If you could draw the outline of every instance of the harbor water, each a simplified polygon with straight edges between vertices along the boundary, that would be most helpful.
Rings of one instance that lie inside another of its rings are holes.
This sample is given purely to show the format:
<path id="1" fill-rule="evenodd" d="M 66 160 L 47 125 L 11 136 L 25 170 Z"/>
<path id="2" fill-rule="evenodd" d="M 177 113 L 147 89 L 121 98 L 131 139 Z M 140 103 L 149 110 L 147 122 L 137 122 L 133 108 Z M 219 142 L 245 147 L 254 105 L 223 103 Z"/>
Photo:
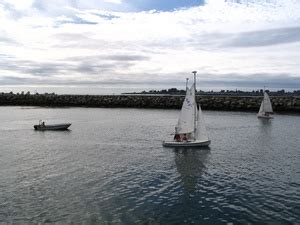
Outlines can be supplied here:
<path id="1" fill-rule="evenodd" d="M 265 121 L 256 118 L 256 113 L 203 111 L 209 136 L 212 142 L 209 148 L 200 149 L 166 148 L 162 147 L 162 141 L 173 138 L 174 127 L 177 121 L 179 110 L 79 108 L 4 107 L 0 107 L 0 224 L 166 224 L 300 224 L 300 117 L 293 115 L 275 115 L 273 120 Z M 41 119 L 49 123 L 71 122 L 70 131 L 34 131 L 33 126 Z"/>

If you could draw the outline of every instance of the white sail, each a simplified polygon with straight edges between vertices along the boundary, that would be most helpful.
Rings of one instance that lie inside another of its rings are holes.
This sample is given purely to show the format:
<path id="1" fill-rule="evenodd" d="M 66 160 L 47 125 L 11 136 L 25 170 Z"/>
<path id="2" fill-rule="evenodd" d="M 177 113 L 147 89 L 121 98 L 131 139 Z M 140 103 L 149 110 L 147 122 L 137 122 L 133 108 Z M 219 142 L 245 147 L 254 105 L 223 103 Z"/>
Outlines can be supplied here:
<path id="1" fill-rule="evenodd" d="M 273 113 L 272 105 L 269 97 L 267 93 L 265 91 L 264 93 L 264 97 L 262 102 L 261 103 L 260 108 L 258 114 L 258 115 L 262 115 L 262 116 L 266 114 L 264 113 Z"/>
<path id="2" fill-rule="evenodd" d="M 265 92 L 264 92 L 263 107 L 263 111 L 269 113 L 273 113 L 272 105 L 269 97 L 267 93 Z"/>
<path id="3" fill-rule="evenodd" d="M 202 111 L 200 105 L 199 106 L 197 120 L 196 136 L 196 140 L 203 141 L 207 141 L 209 140 L 207 134 L 206 127 L 204 121 L 203 114 L 202 116 Z"/>
<path id="4" fill-rule="evenodd" d="M 260 107 L 258 114 L 260 115 L 264 114 L 264 101 L 262 101 Z"/>
<path id="5" fill-rule="evenodd" d="M 194 130 L 194 110 L 195 100 L 193 90 L 193 86 L 191 89 L 187 88 L 186 95 L 184 102 L 182 106 L 178 122 L 175 128 L 175 133 L 178 134 L 185 134 L 192 133 Z"/>

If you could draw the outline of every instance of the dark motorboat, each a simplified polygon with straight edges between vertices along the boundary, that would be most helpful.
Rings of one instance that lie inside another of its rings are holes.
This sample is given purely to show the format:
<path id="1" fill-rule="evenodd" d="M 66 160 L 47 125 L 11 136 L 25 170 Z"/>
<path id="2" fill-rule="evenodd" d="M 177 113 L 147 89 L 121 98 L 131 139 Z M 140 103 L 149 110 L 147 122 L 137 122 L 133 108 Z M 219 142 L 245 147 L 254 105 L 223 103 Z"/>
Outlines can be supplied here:
<path id="1" fill-rule="evenodd" d="M 43 130 L 41 131 L 46 130 L 67 130 L 71 125 L 71 123 L 54 124 L 50 125 L 46 125 L 45 122 L 42 122 L 40 121 L 39 125 L 34 125 L 34 129 L 37 130 Z"/>

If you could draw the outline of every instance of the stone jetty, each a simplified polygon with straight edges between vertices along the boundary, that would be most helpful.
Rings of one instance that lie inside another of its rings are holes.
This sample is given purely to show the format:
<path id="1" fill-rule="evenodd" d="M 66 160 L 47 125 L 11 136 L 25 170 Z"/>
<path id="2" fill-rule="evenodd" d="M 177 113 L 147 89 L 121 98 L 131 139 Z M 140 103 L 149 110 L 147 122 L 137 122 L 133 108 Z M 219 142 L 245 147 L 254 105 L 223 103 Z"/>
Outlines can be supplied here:
<path id="1" fill-rule="evenodd" d="M 184 96 L 174 95 L 67 95 L 45 94 L 32 94 L 28 93 L 26 94 L 0 93 L 0 106 L 36 106 L 59 107 L 103 107 L 114 108 L 118 107 L 135 108 L 144 108 L 177 109 L 181 108 Z M 261 102 L 264 96 L 253 96 L 249 97 L 237 96 L 197 96 L 197 102 L 201 104 L 202 109 L 207 110 L 245 111 L 258 111 Z M 300 96 L 278 96 L 274 97 L 270 96 L 274 111 L 279 112 L 300 113 Z"/>

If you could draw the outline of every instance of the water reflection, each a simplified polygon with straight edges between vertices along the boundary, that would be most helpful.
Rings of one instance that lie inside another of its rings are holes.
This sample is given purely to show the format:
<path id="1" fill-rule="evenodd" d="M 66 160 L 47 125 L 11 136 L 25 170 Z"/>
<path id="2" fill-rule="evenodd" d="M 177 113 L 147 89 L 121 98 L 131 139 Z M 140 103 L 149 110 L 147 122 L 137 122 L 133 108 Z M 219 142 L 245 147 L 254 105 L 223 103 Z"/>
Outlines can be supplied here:
<path id="1" fill-rule="evenodd" d="M 271 126 L 272 122 L 273 119 L 259 119 L 259 123 L 263 126 Z"/>
<path id="2" fill-rule="evenodd" d="M 206 168 L 207 160 L 208 156 L 210 152 L 210 148 L 206 147 L 208 148 L 200 149 L 202 150 L 191 148 L 177 148 L 174 150 L 175 154 L 175 162 L 177 170 L 180 175 L 182 182 L 183 187 L 185 191 L 191 194 L 196 190 L 198 180 L 202 175 Z"/>
<path id="3" fill-rule="evenodd" d="M 259 142 L 261 146 L 263 146 L 267 143 L 265 142 L 269 142 L 272 130 L 272 120 L 270 119 L 259 119 L 259 137 Z"/>

